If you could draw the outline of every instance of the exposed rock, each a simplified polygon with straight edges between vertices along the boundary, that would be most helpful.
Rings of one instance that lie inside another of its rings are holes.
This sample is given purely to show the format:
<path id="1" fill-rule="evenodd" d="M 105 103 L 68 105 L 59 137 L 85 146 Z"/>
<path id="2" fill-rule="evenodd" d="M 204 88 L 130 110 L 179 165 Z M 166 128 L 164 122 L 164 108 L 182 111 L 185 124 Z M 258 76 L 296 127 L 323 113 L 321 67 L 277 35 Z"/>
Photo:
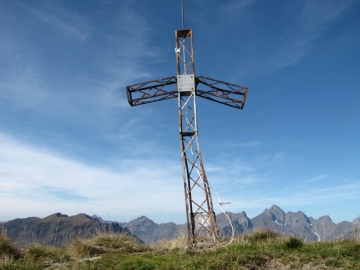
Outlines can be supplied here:
<path id="1" fill-rule="evenodd" d="M 116 222 L 104 220 L 102 218 L 95 215 L 91 217 L 85 214 L 79 214 L 71 217 L 57 213 L 42 219 L 35 217 L 31 217 L 24 219 L 16 219 L 0 224 L 0 230 L 4 230 L 9 237 L 21 246 L 36 243 L 59 246 L 66 245 L 74 238 L 89 238 L 100 233 L 122 233 L 133 234 L 147 244 L 152 244 L 161 239 L 172 239 L 182 235 L 187 235 L 187 228 L 186 224 L 178 225 L 172 222 L 158 224 L 144 216 L 142 216 L 129 222 Z M 311 217 L 307 217 L 302 211 L 285 213 L 282 209 L 275 205 L 269 209 L 265 209 L 263 213 L 251 219 L 247 216 L 245 212 L 237 213 L 226 212 L 232 223 L 236 235 L 252 232 L 257 229 L 269 229 L 283 235 L 294 235 L 306 241 L 332 240 L 346 238 L 360 239 L 360 217 L 351 222 L 345 221 L 335 224 L 329 216 L 323 216 L 317 219 Z M 225 214 L 221 213 L 216 216 L 217 224 L 220 230 L 222 236 L 232 236 L 232 228 Z"/>
<path id="2" fill-rule="evenodd" d="M 231 221 L 236 234 L 240 234 L 245 233 L 251 231 L 251 230 L 253 226 L 251 221 L 247 216 L 245 212 L 243 210 L 243 212 L 235 214 L 236 213 L 226 212 L 226 215 L 224 213 L 218 214 L 216 217 L 217 224 L 221 231 L 221 235 L 224 236 L 231 236 L 232 234 L 232 229 L 228 219 L 226 216 L 227 215 L 230 219 Z"/>
<path id="3" fill-rule="evenodd" d="M 284 224 L 285 222 L 285 213 L 282 209 L 275 205 L 274 205 L 269 209 L 266 208 L 263 214 L 269 217 L 270 219 L 275 221 L 276 219 L 279 223 Z"/>
<path id="4" fill-rule="evenodd" d="M 144 216 L 138 218 L 131 221 L 127 223 L 120 223 L 127 228 L 135 235 L 141 239 L 144 243 L 149 244 L 153 244 L 162 239 L 169 239 L 176 238 L 179 234 L 181 230 L 180 230 L 183 225 L 178 225 L 172 222 L 159 224 L 156 223 Z"/>
<path id="5" fill-rule="evenodd" d="M 331 219 L 328 215 L 320 217 L 317 219 L 313 219 L 312 224 L 313 225 L 312 227 L 314 231 L 315 232 L 319 235 L 321 240 L 333 240 L 337 238 L 338 237 L 334 237 L 334 233 L 336 226 L 336 225 Z"/>
<path id="6" fill-rule="evenodd" d="M 70 243 L 71 239 L 78 238 L 84 239 L 93 237 L 101 233 L 121 233 L 132 234 L 129 230 L 116 223 L 107 224 L 103 224 L 97 219 L 95 219 L 85 214 L 80 214 L 69 217 L 60 213 L 57 213 L 44 218 L 31 217 L 22 219 L 15 219 L 1 224 L 1 230 L 18 246 L 25 246 L 37 243 L 48 246 L 48 245 L 59 246 L 66 246 Z"/>

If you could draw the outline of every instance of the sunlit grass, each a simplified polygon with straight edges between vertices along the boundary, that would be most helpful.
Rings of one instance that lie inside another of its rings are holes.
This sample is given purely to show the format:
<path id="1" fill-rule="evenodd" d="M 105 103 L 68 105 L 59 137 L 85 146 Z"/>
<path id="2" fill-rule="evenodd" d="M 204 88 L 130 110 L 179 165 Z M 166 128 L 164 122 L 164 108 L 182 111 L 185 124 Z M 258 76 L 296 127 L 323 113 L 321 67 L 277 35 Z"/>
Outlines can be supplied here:
<path id="1" fill-rule="evenodd" d="M 135 238 L 119 234 L 103 234 L 87 240 L 75 239 L 67 248 L 44 247 L 40 245 L 34 245 L 21 249 L 16 248 L 6 237 L 0 235 L 0 269 L 144 269 L 341 269 L 360 269 L 360 242 L 356 240 L 346 240 L 326 242 L 306 243 L 297 237 L 281 236 L 269 230 L 259 230 L 250 234 L 238 236 L 230 245 L 224 248 L 219 245 L 214 247 L 200 249 L 187 247 L 187 238 L 183 236 L 172 240 L 160 240 L 157 244 L 150 246 L 145 245 Z"/>

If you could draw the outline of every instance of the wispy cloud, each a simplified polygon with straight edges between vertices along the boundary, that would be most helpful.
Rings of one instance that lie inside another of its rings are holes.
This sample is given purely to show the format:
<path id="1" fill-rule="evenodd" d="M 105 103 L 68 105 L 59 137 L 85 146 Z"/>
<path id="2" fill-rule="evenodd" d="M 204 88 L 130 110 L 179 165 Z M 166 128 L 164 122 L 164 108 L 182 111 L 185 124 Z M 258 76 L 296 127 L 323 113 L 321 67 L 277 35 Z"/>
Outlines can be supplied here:
<path id="1" fill-rule="evenodd" d="M 216 148 L 239 148 L 248 147 L 252 148 L 254 147 L 258 147 L 264 144 L 262 143 L 264 142 L 256 141 L 250 141 L 246 142 L 235 143 L 229 142 L 219 142 L 215 144 L 207 144 L 207 147 L 212 146 Z"/>
<path id="2" fill-rule="evenodd" d="M 52 26 L 56 29 L 61 33 L 83 41 L 85 41 L 89 36 L 89 23 L 84 18 L 80 16 L 75 13 L 65 9 L 59 4 L 55 2 L 45 2 L 38 6 L 26 4 L 22 2 L 18 2 L 17 4 L 22 7 L 28 10 L 35 16 L 44 22 Z"/>
<path id="3" fill-rule="evenodd" d="M 323 2 L 313 1 L 304 1 L 300 13 L 291 16 L 291 21 L 287 26 L 283 24 L 283 28 L 279 29 L 280 33 L 272 37 L 264 44 L 259 44 L 252 48 L 257 50 L 250 54 L 252 58 L 245 61 L 244 66 L 240 72 L 254 73 L 269 73 L 282 68 L 296 64 L 313 50 L 315 45 L 314 41 L 330 26 L 332 22 L 344 14 L 344 11 L 348 9 L 355 1 L 327 1 Z"/>
<path id="4" fill-rule="evenodd" d="M 321 174 L 323 175 L 319 175 L 312 178 L 304 182 L 307 183 L 311 183 L 321 181 L 324 179 L 328 178 L 330 176 L 327 174 Z"/>
<path id="5" fill-rule="evenodd" d="M 182 212 L 183 200 L 181 177 L 178 177 L 179 165 L 165 160 L 118 160 L 118 170 L 104 168 L 83 164 L 55 154 L 46 149 L 35 148 L 21 143 L 4 134 L 0 134 L 0 205 L 7 205 L 6 209 L 2 209 L 2 214 L 6 216 L 12 213 L 20 216 L 37 215 L 43 216 L 59 211 L 75 214 L 81 212 L 102 214 L 111 212 L 119 218 L 123 216 L 149 214 L 156 212 Z"/>
<path id="6" fill-rule="evenodd" d="M 135 217 L 145 214 L 149 216 L 165 212 L 170 213 L 183 213 L 183 188 L 179 159 L 173 161 L 159 158 L 150 159 L 118 159 L 113 161 L 111 169 L 78 162 L 50 151 L 49 149 L 26 145 L 4 134 L 0 134 L 0 204 L 9 206 L 2 211 L 4 216 L 15 215 L 19 217 L 32 215 L 43 216 L 60 211 L 70 215 L 82 212 L 105 216 L 110 212 L 113 218 L 122 221 L 126 217 Z M 360 190 L 360 183 L 341 183 L 332 184 L 328 183 L 326 187 L 315 185 L 317 181 L 297 188 L 289 183 L 280 184 L 271 180 L 262 169 L 258 161 L 252 160 L 248 164 L 238 161 L 226 164 L 222 162 L 217 162 L 214 169 L 210 162 L 207 167 L 210 184 L 219 194 L 223 201 L 231 201 L 231 204 L 226 206 L 226 210 L 234 212 L 255 209 L 259 211 L 274 204 L 287 208 L 300 207 L 305 210 L 306 206 L 312 207 L 321 204 L 334 202 L 341 203 L 352 199 L 356 199 Z M 274 158 L 264 159 L 269 165 L 279 161 L 274 154 Z M 328 175 L 319 175 L 313 179 L 324 179 Z M 221 211 L 213 197 L 217 213 Z"/>
<path id="7" fill-rule="evenodd" d="M 338 205 L 345 205 L 352 201 L 357 200 L 360 189 L 360 184 L 346 181 L 346 176 L 336 176 L 328 174 L 316 175 L 310 179 L 300 179 L 308 173 L 297 175 L 295 170 L 289 175 L 281 175 L 285 173 L 281 168 L 286 167 L 292 163 L 290 154 L 286 154 L 280 150 L 271 154 L 255 156 L 250 158 L 233 160 L 225 159 L 218 157 L 215 163 L 207 163 L 205 166 L 210 185 L 217 190 L 220 195 L 222 200 L 232 202 L 224 208 L 228 211 L 236 212 L 244 210 L 253 216 L 260 213 L 265 209 L 275 204 L 288 209 L 295 209 L 302 210 L 317 209 L 322 205 L 328 205 L 334 203 Z M 333 212 L 321 210 L 316 212 L 322 214 L 330 214 Z M 216 211 L 219 211 L 216 201 L 215 203 Z M 339 216 L 334 218 L 340 220 Z"/>
<path id="8" fill-rule="evenodd" d="M 277 44 L 278 49 L 275 53 L 273 59 L 270 63 L 274 69 L 279 69 L 296 63 L 308 53 L 313 47 L 313 41 L 328 27 L 331 22 L 343 14 L 344 11 L 350 6 L 351 2 L 347 1 L 338 2 L 338 1 L 317 2 L 311 1 L 306 1 L 294 30 L 286 33 L 282 36 Z"/>
<path id="9" fill-rule="evenodd" d="M 330 204 L 334 202 L 339 205 L 343 205 L 357 198 L 360 190 L 360 184 L 348 184 L 338 185 L 327 188 L 323 188 L 316 186 L 309 186 L 301 190 L 294 189 L 289 189 L 286 187 L 281 187 L 275 192 L 271 188 L 266 188 L 267 184 L 263 187 L 265 183 L 261 182 L 256 187 L 246 188 L 246 186 L 238 190 L 238 193 L 229 195 L 228 193 L 225 200 L 231 201 L 231 205 L 226 206 L 227 210 L 232 211 L 238 211 L 241 209 L 248 209 L 250 213 L 254 209 L 260 212 L 274 204 L 281 207 L 302 210 L 316 209 L 319 205 Z M 322 215 L 329 214 L 330 210 L 325 213 L 323 209 Z"/>
<path id="10" fill-rule="evenodd" d="M 38 35 L 41 30 L 28 23 L 30 16 L 23 16 L 19 22 L 5 24 L 4 31 L 0 36 L 8 42 L 0 48 L 0 59 L 4 60 L 3 66 L 0 70 L 0 85 L 1 91 L 0 102 L 9 114 L 29 112 L 34 122 L 43 122 L 46 129 L 55 123 L 59 123 L 72 129 L 90 129 L 100 135 L 105 140 L 117 141 L 119 135 L 130 137 L 134 132 L 128 126 L 137 121 L 145 121 L 150 111 L 145 109 L 128 113 L 130 107 L 127 102 L 124 86 L 152 76 L 153 69 L 148 68 L 149 61 L 156 59 L 158 55 L 157 49 L 150 42 L 153 32 L 148 21 L 143 18 L 131 7 L 123 8 L 122 4 L 116 5 L 119 15 L 111 18 L 106 22 L 107 33 L 102 33 L 104 25 L 93 23 L 86 14 L 78 14 L 63 7 L 61 3 L 47 3 L 43 5 L 33 5 L 23 2 L 18 3 L 27 14 L 41 21 L 40 26 L 46 28 L 46 23 L 59 31 L 47 31 L 47 38 Z M 25 33 L 19 25 L 29 24 L 29 33 Z M 64 35 L 61 43 L 56 42 L 59 32 Z M 91 38 L 93 34 L 97 36 L 96 40 Z M 106 132 L 110 130 L 119 132 Z M 77 42 L 74 38 L 82 41 Z M 66 133 L 67 129 L 61 131 Z"/>
<path id="11" fill-rule="evenodd" d="M 221 17 L 238 17 L 242 15 L 243 15 L 244 12 L 248 11 L 248 10 L 251 6 L 255 5 L 257 1 L 255 0 L 233 0 L 223 4 L 220 9 L 220 13 Z"/>

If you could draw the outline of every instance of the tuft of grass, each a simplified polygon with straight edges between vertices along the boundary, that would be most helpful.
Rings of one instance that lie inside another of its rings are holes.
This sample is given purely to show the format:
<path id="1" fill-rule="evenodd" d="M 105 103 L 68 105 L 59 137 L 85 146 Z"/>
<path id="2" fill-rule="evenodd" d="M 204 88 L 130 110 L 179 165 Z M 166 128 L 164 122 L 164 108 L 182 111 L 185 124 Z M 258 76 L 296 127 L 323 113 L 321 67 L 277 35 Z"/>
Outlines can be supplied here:
<path id="1" fill-rule="evenodd" d="M 15 246 L 4 234 L 0 234 L 0 254 L 1 258 L 6 257 L 10 258 L 19 259 L 20 258 L 22 254 L 20 250 L 17 248 Z"/>
<path id="2" fill-rule="evenodd" d="M 143 252 L 149 250 L 149 248 L 142 243 L 137 239 L 123 234 L 103 234 L 90 240 L 93 244 L 107 251 L 113 251 L 125 253 Z"/>
<path id="3" fill-rule="evenodd" d="M 252 233 L 243 237 L 247 240 L 252 243 L 261 242 L 267 242 L 276 240 L 281 236 L 275 232 L 271 230 L 267 229 L 268 230 L 256 230 Z"/>
<path id="4" fill-rule="evenodd" d="M 47 260 L 56 261 L 65 261 L 69 259 L 70 258 L 65 249 L 63 248 L 51 247 L 53 246 L 47 247 L 39 245 L 33 245 L 28 247 L 25 250 L 25 258 L 30 259 L 36 261 L 43 261 Z"/>
<path id="5" fill-rule="evenodd" d="M 290 237 L 289 239 L 285 241 L 285 246 L 290 249 L 296 249 L 301 248 L 304 244 L 302 240 L 296 237 Z"/>
<path id="6" fill-rule="evenodd" d="M 5 235 L 0 233 L 0 269 L 14 270 L 29 269 L 41 269 L 41 268 L 40 264 L 25 259 L 26 253 L 26 251 L 21 250 L 17 248 L 16 248 L 15 244 L 10 241 Z"/>
<path id="7" fill-rule="evenodd" d="M 93 245 L 92 244 L 89 240 L 87 240 L 74 239 L 71 243 L 67 250 L 67 252 L 71 258 L 76 259 L 74 260 L 88 257 L 98 255 L 102 253 L 101 249 Z"/>
<path id="8" fill-rule="evenodd" d="M 68 249 L 68 254 L 72 257 L 76 259 L 87 257 L 97 256 L 105 253 L 120 252 L 124 254 L 139 252 L 143 252 L 149 250 L 149 247 L 148 247 L 135 238 L 124 234 L 101 234 L 93 238 L 84 240 L 78 239 L 74 239 L 71 243 Z"/>

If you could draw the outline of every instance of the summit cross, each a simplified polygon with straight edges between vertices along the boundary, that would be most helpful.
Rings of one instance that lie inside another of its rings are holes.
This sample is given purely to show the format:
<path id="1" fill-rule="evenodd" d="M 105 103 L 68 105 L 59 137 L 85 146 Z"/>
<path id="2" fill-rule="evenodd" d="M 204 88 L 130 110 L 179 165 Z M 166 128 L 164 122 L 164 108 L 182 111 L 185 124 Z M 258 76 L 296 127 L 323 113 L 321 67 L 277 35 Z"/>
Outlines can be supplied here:
<path id="1" fill-rule="evenodd" d="M 247 87 L 238 85 L 201 76 L 195 76 L 195 72 L 193 38 L 193 33 L 191 29 L 175 30 L 176 76 L 173 76 L 126 86 L 127 97 L 130 105 L 135 106 L 176 98 L 178 99 L 178 112 L 180 144 L 186 212 L 188 239 L 190 245 L 199 246 L 206 243 L 204 239 L 210 239 L 214 243 L 218 242 L 219 232 L 216 222 L 216 218 L 211 195 L 211 189 L 205 171 L 202 160 L 198 135 L 196 98 L 200 97 L 238 109 L 243 109 L 248 91 Z"/>

